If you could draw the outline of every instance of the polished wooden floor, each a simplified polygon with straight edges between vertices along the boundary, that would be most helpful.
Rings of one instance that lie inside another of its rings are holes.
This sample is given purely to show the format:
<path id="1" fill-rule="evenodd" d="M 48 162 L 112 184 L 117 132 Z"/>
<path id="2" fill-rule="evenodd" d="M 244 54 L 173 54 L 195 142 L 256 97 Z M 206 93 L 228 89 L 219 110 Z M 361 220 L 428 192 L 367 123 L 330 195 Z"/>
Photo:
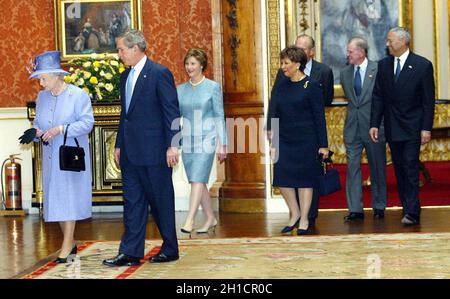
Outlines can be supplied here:
<path id="1" fill-rule="evenodd" d="M 57 251 L 61 242 L 61 235 L 58 223 L 44 223 L 38 215 L 29 215 L 22 218 L 0 217 L 0 278 L 8 278 L 16 275 Z M 373 220 L 371 211 L 366 211 L 366 219 L 362 222 L 349 224 L 342 221 L 347 211 L 321 211 L 314 232 L 318 235 L 385 233 L 424 232 L 450 232 L 450 208 L 423 208 L 422 213 L 421 225 L 414 227 L 405 227 L 400 223 L 401 215 L 401 210 L 387 210 L 385 220 Z M 287 224 L 288 214 L 284 213 L 276 214 L 249 214 L 221 213 L 217 215 L 219 224 L 214 235 L 208 237 L 217 238 L 244 237 L 263 237 L 280 236 L 280 229 Z M 123 230 L 122 213 L 99 213 L 93 215 L 92 219 L 77 223 L 76 239 L 80 241 L 89 240 L 120 240 Z M 148 239 L 159 238 L 155 223 L 150 219 L 146 234 Z M 176 214 L 178 238 L 188 238 L 179 230 L 187 214 L 183 212 L 179 212 Z M 198 228 L 203 224 L 203 216 L 200 212 L 197 218 Z M 193 234 L 193 238 L 205 238 Z"/>

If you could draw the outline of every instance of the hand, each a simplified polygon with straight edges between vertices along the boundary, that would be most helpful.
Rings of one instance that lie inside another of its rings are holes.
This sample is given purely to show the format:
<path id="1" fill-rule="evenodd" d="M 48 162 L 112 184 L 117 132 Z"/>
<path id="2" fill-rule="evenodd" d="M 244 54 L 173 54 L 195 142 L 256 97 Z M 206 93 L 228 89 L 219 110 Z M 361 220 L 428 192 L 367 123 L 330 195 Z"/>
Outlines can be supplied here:
<path id="1" fill-rule="evenodd" d="M 178 148 L 174 147 L 169 147 L 166 154 L 167 159 L 167 163 L 168 167 L 173 167 L 178 164 L 179 154 Z"/>
<path id="2" fill-rule="evenodd" d="M 36 137 L 37 130 L 35 128 L 31 128 L 24 131 L 23 135 L 19 137 L 20 143 L 21 144 L 28 144 L 32 142 Z"/>
<path id="3" fill-rule="evenodd" d="M 324 160 L 328 158 L 329 154 L 329 149 L 327 148 L 319 148 L 319 149 L 318 153 L 321 154 Z"/>
<path id="4" fill-rule="evenodd" d="M 377 143 L 378 141 L 378 128 L 372 127 L 374 128 L 370 128 L 369 133 L 370 137 L 374 143 Z"/>
<path id="5" fill-rule="evenodd" d="M 36 130 L 36 137 L 41 138 L 44 133 L 43 131 L 38 128 Z"/>
<path id="6" fill-rule="evenodd" d="M 42 140 L 46 142 L 47 142 L 51 139 L 52 139 L 58 135 L 62 133 L 62 125 L 56 127 L 54 127 L 45 132 L 42 136 Z"/>
<path id="7" fill-rule="evenodd" d="M 431 132 L 429 131 L 422 130 L 421 133 L 421 144 L 423 145 L 429 142 L 430 142 L 431 138 Z"/>
<path id="8" fill-rule="evenodd" d="M 116 165 L 120 168 L 120 148 L 115 148 L 114 153 L 114 157 Z"/>
<path id="9" fill-rule="evenodd" d="M 227 146 L 225 145 L 218 147 L 217 158 L 221 165 L 225 160 L 227 155 Z"/>

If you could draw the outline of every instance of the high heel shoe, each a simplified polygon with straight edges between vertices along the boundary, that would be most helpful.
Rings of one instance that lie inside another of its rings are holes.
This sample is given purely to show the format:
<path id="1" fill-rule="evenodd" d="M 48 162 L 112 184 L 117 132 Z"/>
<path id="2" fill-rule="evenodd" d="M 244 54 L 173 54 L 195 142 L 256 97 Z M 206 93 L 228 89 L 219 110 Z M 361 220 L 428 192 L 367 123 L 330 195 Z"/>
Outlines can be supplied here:
<path id="1" fill-rule="evenodd" d="M 300 218 L 298 218 L 298 220 L 291 226 L 285 226 L 281 231 L 281 233 L 286 234 L 284 233 L 288 233 L 294 230 L 295 227 L 299 224 Z"/>
<path id="2" fill-rule="evenodd" d="M 211 229 L 213 233 L 215 233 L 215 229 L 217 225 L 217 220 L 215 220 L 214 223 L 206 228 L 204 228 L 197 230 L 197 233 L 200 234 L 209 233 L 209 232 Z"/>
<path id="3" fill-rule="evenodd" d="M 181 228 L 180 231 L 185 234 L 189 234 L 189 238 L 191 238 L 191 236 L 194 230 L 193 227 L 193 225 L 192 225 L 190 230 L 189 230 L 184 227 Z"/>
<path id="4" fill-rule="evenodd" d="M 297 231 L 297 235 L 307 235 L 311 234 L 311 227 L 309 223 L 308 224 L 308 225 L 306 229 L 302 229 L 298 228 Z"/>
<path id="5" fill-rule="evenodd" d="M 77 251 L 77 246 L 75 245 L 72 249 L 68 256 L 64 258 L 58 257 L 54 260 L 54 263 L 59 264 L 63 263 L 67 263 L 69 259 L 69 261 L 74 260 L 70 258 L 75 255 L 76 257 Z"/>

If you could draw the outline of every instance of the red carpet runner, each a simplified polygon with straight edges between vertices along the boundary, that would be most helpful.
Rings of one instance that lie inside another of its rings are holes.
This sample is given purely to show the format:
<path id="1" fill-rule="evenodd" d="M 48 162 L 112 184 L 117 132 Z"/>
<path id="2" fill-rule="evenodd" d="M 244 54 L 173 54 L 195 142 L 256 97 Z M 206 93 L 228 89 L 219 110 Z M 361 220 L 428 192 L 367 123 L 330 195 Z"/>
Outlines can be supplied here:
<path id="1" fill-rule="evenodd" d="M 435 206 L 450 205 L 450 162 L 426 162 L 425 165 L 429 172 L 432 178 L 431 183 L 426 183 L 420 190 L 419 196 L 422 206 Z M 342 164 L 337 164 L 333 166 L 339 170 L 342 189 L 340 191 L 325 197 L 321 197 L 320 202 L 320 208 L 322 209 L 347 208 L 345 188 L 346 174 L 346 165 Z M 388 197 L 387 201 L 388 207 L 396 206 L 401 207 L 396 185 L 397 184 L 392 164 L 387 166 L 387 185 Z M 365 208 L 371 208 L 371 192 L 370 187 L 363 187 L 363 199 Z M 368 165 L 362 165 L 362 171 L 363 179 L 366 180 L 370 173 Z M 420 175 L 420 180 L 425 182 L 422 172 Z"/>

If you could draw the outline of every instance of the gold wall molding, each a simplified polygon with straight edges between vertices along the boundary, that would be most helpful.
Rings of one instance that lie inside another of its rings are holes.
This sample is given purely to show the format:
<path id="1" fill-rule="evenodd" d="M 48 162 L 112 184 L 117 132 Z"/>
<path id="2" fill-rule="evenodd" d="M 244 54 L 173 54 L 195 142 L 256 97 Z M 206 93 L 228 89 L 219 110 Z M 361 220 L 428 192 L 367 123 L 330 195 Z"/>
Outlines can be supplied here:
<path id="1" fill-rule="evenodd" d="M 298 23 L 301 30 L 300 34 L 301 33 L 304 33 L 310 28 L 308 22 L 307 16 L 309 15 L 309 9 L 308 4 L 309 0 L 298 0 L 299 2 L 299 6 L 300 14 L 301 18 Z"/>
<path id="2" fill-rule="evenodd" d="M 433 29 L 434 35 L 434 68 L 435 90 L 435 94 L 436 98 L 440 99 L 440 86 L 439 81 L 440 83 L 440 44 L 439 40 L 440 36 L 440 13 L 438 0 L 434 0 L 433 3 L 433 19 L 434 31 Z"/>
<path id="3" fill-rule="evenodd" d="M 267 21 L 268 43 L 267 47 L 269 50 L 268 60 L 269 70 L 269 92 L 272 87 L 276 77 L 276 75 L 280 67 L 279 54 L 281 50 L 280 33 L 280 9 L 278 0 L 267 0 Z"/>

